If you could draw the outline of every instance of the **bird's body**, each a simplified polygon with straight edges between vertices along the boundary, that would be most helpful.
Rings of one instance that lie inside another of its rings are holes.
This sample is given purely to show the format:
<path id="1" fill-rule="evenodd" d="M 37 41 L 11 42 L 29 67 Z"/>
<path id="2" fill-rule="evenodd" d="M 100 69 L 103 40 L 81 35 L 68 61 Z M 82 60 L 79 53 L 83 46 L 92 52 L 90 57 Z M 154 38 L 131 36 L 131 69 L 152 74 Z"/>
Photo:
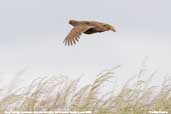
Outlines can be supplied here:
<path id="1" fill-rule="evenodd" d="M 90 34 L 103 32 L 111 30 L 114 32 L 116 32 L 116 31 L 111 25 L 99 22 L 93 21 L 82 21 L 70 20 L 69 23 L 70 24 L 74 27 L 70 32 L 67 37 L 66 37 L 64 41 L 65 45 L 71 45 L 76 44 L 76 40 L 77 42 L 79 38 L 81 34 L 81 33 Z"/>

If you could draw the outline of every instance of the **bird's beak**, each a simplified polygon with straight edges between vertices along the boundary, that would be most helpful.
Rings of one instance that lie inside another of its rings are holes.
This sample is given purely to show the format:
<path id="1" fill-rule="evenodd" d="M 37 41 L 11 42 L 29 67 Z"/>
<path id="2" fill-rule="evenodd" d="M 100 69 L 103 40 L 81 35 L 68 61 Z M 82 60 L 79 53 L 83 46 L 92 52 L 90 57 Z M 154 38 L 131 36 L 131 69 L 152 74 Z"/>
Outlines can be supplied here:
<path id="1" fill-rule="evenodd" d="M 112 26 L 111 31 L 116 32 L 116 31 Z"/>

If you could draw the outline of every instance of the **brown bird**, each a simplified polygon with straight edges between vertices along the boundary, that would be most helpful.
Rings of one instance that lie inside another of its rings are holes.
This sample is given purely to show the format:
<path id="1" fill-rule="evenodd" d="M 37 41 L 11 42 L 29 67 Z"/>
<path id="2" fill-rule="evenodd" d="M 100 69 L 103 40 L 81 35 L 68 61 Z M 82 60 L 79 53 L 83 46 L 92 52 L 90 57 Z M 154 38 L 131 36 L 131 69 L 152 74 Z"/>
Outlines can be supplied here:
<path id="1" fill-rule="evenodd" d="M 110 31 L 116 32 L 116 31 L 113 26 L 112 26 L 108 24 L 94 21 L 83 21 L 69 20 L 69 24 L 70 24 L 74 27 L 66 37 L 64 40 L 65 45 L 71 46 L 70 45 L 76 44 L 76 41 L 77 43 L 79 39 L 81 34 L 83 33 L 88 34 L 98 33 L 107 31 L 112 30 Z"/>

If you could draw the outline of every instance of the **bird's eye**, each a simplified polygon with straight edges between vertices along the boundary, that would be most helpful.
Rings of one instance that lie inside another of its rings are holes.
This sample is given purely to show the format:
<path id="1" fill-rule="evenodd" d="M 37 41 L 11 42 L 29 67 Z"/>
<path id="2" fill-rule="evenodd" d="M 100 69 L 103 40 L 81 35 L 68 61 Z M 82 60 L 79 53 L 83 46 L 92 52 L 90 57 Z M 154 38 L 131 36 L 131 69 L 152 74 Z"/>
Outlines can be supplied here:
<path id="1" fill-rule="evenodd" d="M 102 25 L 106 27 L 108 25 L 104 24 Z"/>
<path id="2" fill-rule="evenodd" d="M 110 25 L 106 24 L 102 25 L 106 28 L 110 28 Z"/>

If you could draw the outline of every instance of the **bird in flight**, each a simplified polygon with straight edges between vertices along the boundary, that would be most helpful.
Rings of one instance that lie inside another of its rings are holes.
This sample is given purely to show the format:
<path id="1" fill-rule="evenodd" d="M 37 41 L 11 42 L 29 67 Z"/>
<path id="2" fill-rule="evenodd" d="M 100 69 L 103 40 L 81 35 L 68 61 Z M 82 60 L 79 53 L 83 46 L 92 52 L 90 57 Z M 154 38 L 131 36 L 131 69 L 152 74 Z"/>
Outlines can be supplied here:
<path id="1" fill-rule="evenodd" d="M 112 30 L 110 31 L 116 32 L 116 31 L 112 25 L 108 24 L 95 21 L 83 21 L 69 20 L 69 25 L 70 23 L 73 27 L 71 31 L 69 33 L 64 40 L 64 44 L 70 46 L 71 44 L 71 47 L 74 43 L 75 45 L 77 41 L 78 42 L 79 39 L 81 34 L 83 33 L 88 34 L 98 33 L 107 31 Z"/>

